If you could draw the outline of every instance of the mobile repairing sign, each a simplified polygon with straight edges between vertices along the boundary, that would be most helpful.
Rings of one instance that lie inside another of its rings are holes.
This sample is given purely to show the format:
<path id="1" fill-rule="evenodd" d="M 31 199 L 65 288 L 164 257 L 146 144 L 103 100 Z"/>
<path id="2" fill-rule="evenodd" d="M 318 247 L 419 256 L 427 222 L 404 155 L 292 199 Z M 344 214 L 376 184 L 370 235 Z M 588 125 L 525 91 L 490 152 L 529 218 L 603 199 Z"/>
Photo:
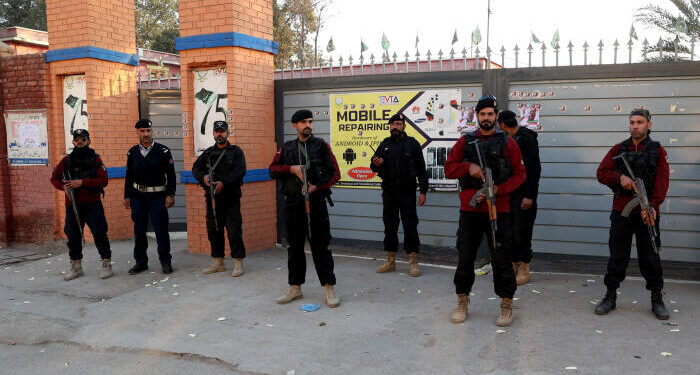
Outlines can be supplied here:
<path id="1" fill-rule="evenodd" d="M 446 89 L 444 90 L 402 91 L 336 94 L 330 95 L 330 113 L 331 145 L 339 164 L 341 177 L 336 186 L 343 187 L 366 188 L 379 188 L 382 181 L 369 167 L 374 152 L 383 139 L 390 135 L 388 121 L 390 117 L 397 113 L 403 113 L 406 124 L 405 134 L 416 139 L 422 147 L 431 190 L 457 190 L 457 181 L 445 179 L 444 164 L 450 149 L 461 135 L 460 119 L 461 115 L 461 89 Z"/>
<path id="2" fill-rule="evenodd" d="M 196 70 L 193 72 L 194 84 L 194 113 L 192 126 L 194 134 L 194 146 L 195 156 L 199 156 L 204 150 L 215 144 L 213 136 L 213 123 L 218 120 L 227 121 L 227 76 L 225 67 L 218 67 L 208 69 Z"/>

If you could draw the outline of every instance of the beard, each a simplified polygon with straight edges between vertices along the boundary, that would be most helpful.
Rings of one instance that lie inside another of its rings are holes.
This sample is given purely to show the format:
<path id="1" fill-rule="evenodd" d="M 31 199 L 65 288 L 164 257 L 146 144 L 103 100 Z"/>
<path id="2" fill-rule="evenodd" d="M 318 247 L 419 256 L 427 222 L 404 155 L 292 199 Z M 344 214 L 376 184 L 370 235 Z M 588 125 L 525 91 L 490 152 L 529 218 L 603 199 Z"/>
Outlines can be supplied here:
<path id="1" fill-rule="evenodd" d="M 487 122 L 481 123 L 479 123 L 479 127 L 484 130 L 487 131 L 489 131 L 495 127 L 495 123 L 485 121 Z"/>
<path id="2" fill-rule="evenodd" d="M 219 136 L 221 137 L 216 137 L 215 142 L 220 145 L 222 144 L 226 144 L 227 140 L 225 137 Z"/>

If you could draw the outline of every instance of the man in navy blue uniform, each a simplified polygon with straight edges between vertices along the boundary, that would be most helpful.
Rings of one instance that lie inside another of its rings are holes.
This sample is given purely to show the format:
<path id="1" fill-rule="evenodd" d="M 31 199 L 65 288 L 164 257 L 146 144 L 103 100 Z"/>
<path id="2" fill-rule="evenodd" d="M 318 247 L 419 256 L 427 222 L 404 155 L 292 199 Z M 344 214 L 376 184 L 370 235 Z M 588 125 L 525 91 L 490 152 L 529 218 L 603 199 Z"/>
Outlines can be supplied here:
<path id="1" fill-rule="evenodd" d="M 172 154 L 168 147 L 153 141 L 151 120 L 141 119 L 135 125 L 139 139 L 139 144 L 131 148 L 127 154 L 127 161 L 124 194 L 124 206 L 132 211 L 131 217 L 134 224 L 134 251 L 135 265 L 129 270 L 129 274 L 134 275 L 148 269 L 147 249 L 148 245 L 146 234 L 149 215 L 155 232 L 158 246 L 158 253 L 163 273 L 168 274 L 173 272 L 171 260 L 168 226 L 169 221 L 167 208 L 174 206 L 174 196 L 176 187 L 174 164 Z"/>

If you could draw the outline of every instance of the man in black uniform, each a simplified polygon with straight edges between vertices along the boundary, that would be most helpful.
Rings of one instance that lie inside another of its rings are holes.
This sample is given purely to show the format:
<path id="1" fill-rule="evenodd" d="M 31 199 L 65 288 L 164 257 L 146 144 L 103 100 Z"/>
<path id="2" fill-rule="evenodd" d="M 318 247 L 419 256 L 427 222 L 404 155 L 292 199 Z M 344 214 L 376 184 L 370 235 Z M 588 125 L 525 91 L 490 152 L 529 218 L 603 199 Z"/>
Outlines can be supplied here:
<path id="1" fill-rule="evenodd" d="M 112 276 L 111 257 L 111 251 L 107 233 L 108 227 L 101 199 L 108 182 L 107 172 L 99 155 L 89 147 L 90 142 L 89 132 L 85 129 L 76 129 L 73 133 L 73 151 L 62 159 L 53 171 L 51 177 L 51 182 L 57 190 L 66 191 L 66 210 L 64 231 L 67 236 L 71 269 L 64 278 L 67 282 L 83 275 L 81 263 L 83 256 L 82 252 L 83 228 L 85 224 L 89 227 L 94 239 L 95 244 L 102 259 L 102 269 L 99 277 L 103 279 Z M 75 207 L 68 192 L 72 190 L 75 201 Z"/>
<path id="2" fill-rule="evenodd" d="M 652 124 L 649 110 L 637 108 L 632 110 L 629 116 L 629 126 L 630 138 L 612 147 L 602 161 L 597 171 L 598 181 L 612 189 L 614 196 L 610 218 L 611 224 L 609 242 L 610 256 L 604 281 L 608 292 L 595 309 L 595 314 L 604 315 L 616 308 L 616 290 L 625 277 L 629 261 L 633 234 L 635 238 L 640 271 L 646 282 L 646 289 L 651 292 L 652 311 L 659 320 L 670 319 L 662 297 L 663 284 L 662 266 L 658 250 L 661 245 L 659 229 L 659 208 L 665 199 L 669 184 L 669 166 L 665 149 L 657 141 L 653 141 L 649 136 Z M 628 203 L 634 199 L 637 188 L 621 157 L 626 159 L 636 178 L 642 179 L 650 207 L 649 211 L 642 210 L 637 205 L 626 217 L 621 215 Z M 651 231 L 655 237 L 652 244 Z"/>
<path id="3" fill-rule="evenodd" d="M 325 296 L 328 307 L 337 307 L 340 302 L 334 290 L 336 280 L 333 270 L 335 265 L 328 245 L 331 238 L 329 217 L 325 200 L 330 198 L 330 187 L 338 181 L 340 177 L 338 165 L 330 147 L 325 141 L 312 135 L 312 113 L 308 110 L 300 110 L 293 114 L 291 121 L 298 134 L 298 138 L 286 142 L 283 147 L 275 156 L 269 168 L 271 177 L 280 180 L 285 198 L 285 216 L 288 235 L 288 261 L 290 289 L 276 301 L 281 305 L 303 297 L 300 286 L 305 282 L 306 262 L 304 251 L 305 240 L 308 236 L 315 268 L 321 284 L 325 289 Z M 307 181 L 309 202 L 305 201 L 305 180 Z"/>
<path id="4" fill-rule="evenodd" d="M 525 127 L 519 125 L 514 112 L 507 110 L 498 113 L 498 120 L 500 128 L 511 136 L 517 143 L 520 149 L 526 172 L 526 181 L 511 194 L 511 217 L 513 237 L 511 254 L 517 285 L 524 285 L 530 281 L 530 264 L 533 256 L 532 247 L 532 238 L 537 209 L 537 200 L 539 181 L 541 173 L 541 166 L 536 132 Z"/>
<path id="5" fill-rule="evenodd" d="M 404 235 L 404 247 L 409 257 L 409 274 L 414 277 L 420 276 L 420 272 L 417 259 L 420 243 L 417 227 L 418 223 L 415 192 L 417 179 L 420 186 L 420 191 L 417 204 L 421 206 L 425 203 L 428 186 L 428 179 L 426 175 L 425 162 L 420 144 L 413 138 L 405 134 L 404 115 L 397 113 L 389 119 L 390 130 L 391 136 L 384 139 L 377 148 L 372 158 L 370 167 L 382 180 L 383 219 L 385 227 L 384 249 L 387 253 L 387 261 L 376 269 L 377 274 L 396 270 L 395 255 L 398 248 L 398 237 L 399 213 L 403 223 Z"/>
<path id="6" fill-rule="evenodd" d="M 215 144 L 204 151 L 193 164 L 192 171 L 193 177 L 198 180 L 205 191 L 206 202 L 207 206 L 206 221 L 208 236 L 211 246 L 211 255 L 214 259 L 214 263 L 202 271 L 206 274 L 224 271 L 225 246 L 224 227 L 228 235 L 231 256 L 234 260 L 233 278 L 243 274 L 242 261 L 246 254 L 242 236 L 242 220 L 240 208 L 241 188 L 246 170 L 246 165 L 243 151 L 237 146 L 229 143 L 228 124 L 224 121 L 215 121 L 213 125 Z M 214 202 L 212 202 L 211 191 L 212 184 L 214 188 Z M 212 171 L 213 181 L 210 181 L 210 170 Z"/>
<path id="7" fill-rule="evenodd" d="M 160 263 L 164 274 L 169 274 L 173 272 L 171 263 L 170 242 L 168 228 L 168 208 L 174 206 L 174 196 L 176 187 L 174 163 L 170 150 L 165 146 L 153 141 L 151 120 L 141 119 L 135 125 L 139 139 L 139 144 L 131 148 L 127 154 L 127 159 L 124 194 L 124 206 L 132 211 L 131 217 L 134 223 L 134 238 L 135 242 L 134 251 L 135 265 L 128 271 L 131 276 L 148 269 L 147 249 L 148 245 L 146 234 L 149 214 L 156 236 Z"/>

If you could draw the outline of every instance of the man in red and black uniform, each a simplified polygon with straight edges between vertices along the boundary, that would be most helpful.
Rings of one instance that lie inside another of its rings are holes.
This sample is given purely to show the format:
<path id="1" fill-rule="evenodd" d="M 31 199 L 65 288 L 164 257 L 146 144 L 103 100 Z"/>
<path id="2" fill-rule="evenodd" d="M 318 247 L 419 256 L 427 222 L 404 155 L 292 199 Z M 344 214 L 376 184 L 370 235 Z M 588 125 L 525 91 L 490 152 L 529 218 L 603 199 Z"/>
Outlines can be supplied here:
<path id="1" fill-rule="evenodd" d="M 303 297 L 300 286 L 305 282 L 306 262 L 304 251 L 304 244 L 308 235 L 314 264 L 320 281 L 324 287 L 326 302 L 329 307 L 337 307 L 340 302 L 334 290 L 336 279 L 334 273 L 334 264 L 331 252 L 328 246 L 331 238 L 329 217 L 326 202 L 330 194 L 330 187 L 338 181 L 340 177 L 338 165 L 330 147 L 325 141 L 312 135 L 313 120 L 311 110 L 299 110 L 293 114 L 291 121 L 298 135 L 295 139 L 286 142 L 282 148 L 275 156 L 269 168 L 270 176 L 281 181 L 281 190 L 285 198 L 285 216 L 288 235 L 288 281 L 291 288 L 276 301 L 281 305 Z M 307 218 L 304 191 L 305 187 L 303 182 L 306 177 L 308 184 L 310 212 Z"/>
<path id="2" fill-rule="evenodd" d="M 653 226 L 655 233 L 659 234 L 659 207 L 665 199 L 669 184 L 669 168 L 666 151 L 657 141 L 653 141 L 649 136 L 652 124 L 650 112 L 645 109 L 633 109 L 629 117 L 629 129 L 631 137 L 611 148 L 601 163 L 597 171 L 598 181 L 612 189 L 614 193 L 609 244 L 610 256 L 604 281 L 608 291 L 603 300 L 596 306 L 595 313 L 601 315 L 607 314 L 616 308 L 616 290 L 625 278 L 626 269 L 629 262 L 633 234 L 636 240 L 639 266 L 642 275 L 646 281 L 646 289 L 651 291 L 652 310 L 658 319 L 665 320 L 670 317 L 662 298 L 663 281 L 661 260 L 658 253 L 654 252 L 651 238 L 647 226 Z M 642 179 L 650 204 L 653 208 L 649 214 L 637 207 L 626 218 L 620 213 L 635 195 L 636 187 L 621 158 L 612 159 L 623 153 L 636 177 Z M 657 249 L 661 246 L 660 235 L 655 238 Z"/>
<path id="3" fill-rule="evenodd" d="M 496 322 L 500 326 L 509 326 L 513 318 L 513 304 L 512 299 L 516 290 L 516 281 L 512 266 L 509 250 L 512 234 L 509 212 L 510 208 L 510 194 L 525 181 L 525 170 L 517 143 L 503 132 L 495 129 L 497 106 L 496 98 L 491 95 L 485 95 L 479 101 L 476 107 L 479 129 L 461 137 L 452 148 L 445 164 L 445 174 L 447 178 L 459 179 L 461 190 L 459 194 L 461 204 L 459 226 L 457 236 L 457 247 L 459 251 L 459 259 L 454 279 L 458 301 L 458 306 L 452 317 L 452 323 L 461 323 L 466 319 L 469 300 L 468 296 L 475 280 L 474 269 L 475 257 L 484 233 L 489 233 L 488 238 L 493 269 L 493 276 L 496 294 L 502 298 L 501 313 Z M 490 221 L 485 196 L 480 196 L 477 206 L 471 207 L 470 201 L 474 195 L 483 185 L 484 175 L 479 163 L 476 145 L 480 147 L 484 163 L 492 170 L 496 197 L 497 219 L 496 243 L 494 244 L 490 234 Z"/>
<path id="4" fill-rule="evenodd" d="M 85 129 L 75 129 L 73 133 L 73 144 L 74 148 L 71 153 L 63 158 L 52 172 L 51 183 L 58 190 L 67 191 L 65 200 L 66 210 L 64 232 L 67 235 L 71 270 L 64 278 L 67 281 L 83 276 L 83 272 L 81 263 L 83 256 L 82 252 L 83 228 L 85 224 L 89 227 L 94 239 L 95 244 L 102 259 L 102 270 L 99 278 L 105 279 L 112 276 L 110 243 L 107 234 L 108 227 L 101 199 L 108 182 L 107 172 L 99 155 L 89 147 L 90 143 L 89 132 Z M 68 194 L 69 189 L 73 191 L 78 213 L 78 219 L 75 215 L 72 202 Z"/>

